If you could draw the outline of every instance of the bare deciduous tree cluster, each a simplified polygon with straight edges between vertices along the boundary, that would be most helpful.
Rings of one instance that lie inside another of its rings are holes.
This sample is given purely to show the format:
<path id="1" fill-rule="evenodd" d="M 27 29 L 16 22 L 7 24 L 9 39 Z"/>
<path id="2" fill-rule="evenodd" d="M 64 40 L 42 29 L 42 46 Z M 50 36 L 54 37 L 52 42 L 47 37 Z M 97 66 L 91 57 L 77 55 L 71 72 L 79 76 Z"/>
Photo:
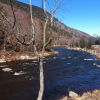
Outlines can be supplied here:
<path id="1" fill-rule="evenodd" d="M 52 29 L 51 29 L 53 25 L 53 17 L 56 11 L 59 7 L 59 6 L 62 1 L 63 0 L 56 0 L 54 1 L 54 5 L 53 6 L 51 5 L 50 4 L 48 0 L 42 0 L 44 4 L 41 5 L 43 5 L 43 9 L 45 18 L 44 17 L 44 22 L 41 23 L 43 24 L 42 29 L 41 36 L 42 40 L 41 47 L 41 51 L 38 51 L 37 39 L 36 34 L 37 36 L 37 32 L 35 30 L 36 26 L 35 28 L 36 22 L 33 17 L 33 11 L 32 7 L 31 0 L 30 1 L 30 26 L 27 26 L 27 23 L 26 26 L 26 27 L 28 31 L 26 31 L 20 23 L 21 20 L 18 19 L 17 14 L 14 9 L 13 3 L 12 0 L 10 0 L 12 13 L 13 17 L 13 19 L 11 19 L 7 18 L 5 13 L 2 10 L 0 13 L 1 17 L 0 18 L 2 17 L 4 21 L 1 22 L 6 23 L 7 23 L 5 27 L 4 26 L 4 31 L 6 28 L 10 28 L 6 30 L 10 30 L 9 32 L 13 33 L 14 37 L 16 38 L 16 42 L 21 44 L 22 45 L 28 46 L 32 45 L 34 51 L 34 55 L 36 56 L 39 61 L 40 69 L 40 88 L 39 93 L 37 99 L 38 100 L 42 100 L 43 93 L 44 89 L 44 82 L 43 67 L 43 63 L 44 53 L 46 48 L 50 42 L 51 42 L 52 38 L 51 36 L 52 36 Z M 4 45 L 4 49 L 5 51 L 6 39 L 6 35 L 7 35 L 9 34 L 5 34 Z M 51 35 L 47 36 L 49 37 L 47 39 L 46 36 L 47 31 L 49 25 L 49 30 L 48 34 L 51 34 Z M 50 16 L 47 12 L 46 6 L 47 7 L 48 5 L 50 12 Z M 59 1 L 61 2 L 58 2 Z"/>

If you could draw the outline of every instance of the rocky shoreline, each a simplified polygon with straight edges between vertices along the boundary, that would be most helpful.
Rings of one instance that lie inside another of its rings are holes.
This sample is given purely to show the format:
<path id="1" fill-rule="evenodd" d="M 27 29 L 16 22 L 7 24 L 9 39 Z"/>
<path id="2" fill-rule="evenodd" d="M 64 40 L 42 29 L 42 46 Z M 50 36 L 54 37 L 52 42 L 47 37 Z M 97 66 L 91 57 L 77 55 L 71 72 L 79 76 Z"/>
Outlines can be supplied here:
<path id="1" fill-rule="evenodd" d="M 6 56 L 6 54 L 2 52 L 1 55 L 0 59 L 0 63 L 11 62 L 12 61 L 25 60 L 33 60 L 38 58 L 35 56 L 34 55 L 31 51 L 31 53 L 19 53 L 15 52 L 12 54 L 8 56 Z M 45 51 L 44 56 L 45 57 L 46 57 L 50 56 L 54 54 L 58 54 L 58 52 L 56 51 L 49 52 Z"/>
<path id="2" fill-rule="evenodd" d="M 38 58 L 34 56 L 33 53 L 28 54 L 30 53 L 15 53 L 9 57 L 5 57 L 0 59 L 0 63 L 3 63 L 15 61 L 21 61 L 30 60 L 34 60 Z M 44 57 L 46 57 L 50 56 L 54 54 L 58 54 L 58 52 L 57 51 L 53 51 L 51 52 L 44 52 Z M 2 71 L 7 72 L 13 71 L 11 70 L 13 69 L 6 67 L 8 68 L 2 68 Z"/>

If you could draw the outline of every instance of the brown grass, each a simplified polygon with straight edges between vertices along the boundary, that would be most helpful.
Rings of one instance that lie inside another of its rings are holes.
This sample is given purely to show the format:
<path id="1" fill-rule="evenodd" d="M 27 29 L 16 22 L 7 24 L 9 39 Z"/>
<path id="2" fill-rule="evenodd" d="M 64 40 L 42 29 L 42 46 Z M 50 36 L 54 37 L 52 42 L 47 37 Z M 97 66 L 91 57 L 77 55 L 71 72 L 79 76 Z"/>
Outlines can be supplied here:
<path id="1" fill-rule="evenodd" d="M 100 47 L 95 47 L 90 50 L 88 50 L 86 51 L 92 54 L 98 56 L 96 57 L 100 59 Z"/>
<path id="2" fill-rule="evenodd" d="M 100 47 L 96 47 L 91 49 L 81 48 L 77 49 L 75 46 L 75 48 L 71 47 L 73 48 L 67 47 L 69 49 L 81 51 L 84 51 L 94 55 L 96 55 L 97 58 L 100 59 Z"/>
<path id="3" fill-rule="evenodd" d="M 60 99 L 57 100 L 100 100 L 100 90 L 95 90 L 92 92 L 87 92 L 83 93 L 83 95 L 76 98 L 68 97 L 66 96 Z"/>

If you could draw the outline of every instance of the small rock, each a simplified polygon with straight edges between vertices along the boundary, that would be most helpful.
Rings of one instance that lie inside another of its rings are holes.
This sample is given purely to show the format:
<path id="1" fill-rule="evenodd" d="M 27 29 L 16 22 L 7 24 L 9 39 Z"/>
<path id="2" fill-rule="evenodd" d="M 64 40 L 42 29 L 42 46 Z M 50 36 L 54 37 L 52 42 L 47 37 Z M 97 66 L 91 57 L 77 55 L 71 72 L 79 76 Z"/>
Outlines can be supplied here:
<path id="1" fill-rule="evenodd" d="M 19 72 L 15 72 L 14 75 L 16 76 L 26 74 L 25 72 L 21 71 Z"/>
<path id="2" fill-rule="evenodd" d="M 94 67 L 96 64 L 97 63 L 93 63 Z"/>
<path id="3" fill-rule="evenodd" d="M 100 65 L 96 65 L 96 67 L 100 67 Z"/>
<path id="4" fill-rule="evenodd" d="M 71 57 L 72 56 L 67 57 L 70 59 Z"/>
<path id="5" fill-rule="evenodd" d="M 24 56 L 20 56 L 20 59 L 24 59 L 22 60 L 26 59 L 30 59 L 30 57 L 26 55 Z"/>
<path id="6" fill-rule="evenodd" d="M 59 52 L 58 51 L 54 51 L 54 54 L 59 54 Z"/>
<path id="7" fill-rule="evenodd" d="M 53 59 L 56 59 L 56 57 L 53 57 Z"/>
<path id="8" fill-rule="evenodd" d="M 3 68 L 2 71 L 7 72 L 9 72 L 13 70 L 10 68 Z"/>
<path id="9" fill-rule="evenodd" d="M 51 53 L 47 52 L 45 52 L 44 55 L 46 57 L 51 55 Z"/>
<path id="10" fill-rule="evenodd" d="M 72 91 L 70 91 L 69 94 L 70 97 L 73 98 L 78 98 L 80 96 L 78 94 Z"/>

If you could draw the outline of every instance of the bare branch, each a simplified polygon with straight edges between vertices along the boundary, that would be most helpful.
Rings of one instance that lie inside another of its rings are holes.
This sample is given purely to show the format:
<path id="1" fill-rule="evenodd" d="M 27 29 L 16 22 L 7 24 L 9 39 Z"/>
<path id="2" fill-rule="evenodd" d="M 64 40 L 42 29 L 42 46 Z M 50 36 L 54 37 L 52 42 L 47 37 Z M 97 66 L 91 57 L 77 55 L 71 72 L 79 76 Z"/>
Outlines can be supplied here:
<path id="1" fill-rule="evenodd" d="M 27 43 L 25 39 L 26 35 L 22 34 L 21 33 L 19 29 L 20 29 L 19 25 L 17 29 L 18 33 L 17 34 L 19 35 L 16 35 L 16 39 L 19 43 L 23 45 L 28 46 L 32 44 L 33 44 L 34 52 L 35 56 L 38 56 L 37 49 L 35 41 L 36 40 L 35 37 L 35 25 L 33 19 L 32 13 L 32 9 L 31 0 L 30 1 L 30 13 L 32 26 L 31 29 L 32 27 L 32 34 L 31 32 L 32 36 L 32 37 L 30 41 L 28 42 Z M 19 37 L 20 35 L 23 39 L 24 40 L 20 40 Z"/>
<path id="2" fill-rule="evenodd" d="M 63 0 L 60 0 L 59 4 L 58 5 L 55 9 L 54 12 L 56 12 L 56 10 L 60 8 Z"/>
<path id="3" fill-rule="evenodd" d="M 12 28 L 14 28 L 16 23 L 16 17 L 14 12 L 12 0 L 10 0 L 12 12 L 13 14 L 13 19 L 14 17 Z"/>
<path id="4" fill-rule="evenodd" d="M 45 49 L 51 41 L 52 39 L 52 38 L 51 36 L 45 44 Z"/>
<path id="5" fill-rule="evenodd" d="M 43 35 L 43 43 L 45 47 L 46 40 L 46 36 L 45 35 L 47 26 L 48 20 L 48 18 L 47 18 L 44 26 Z"/>
<path id="6" fill-rule="evenodd" d="M 47 1 L 47 3 L 50 10 L 51 13 L 52 11 L 52 10 L 48 1 L 48 0 Z"/>
<path id="7" fill-rule="evenodd" d="M 51 23 L 51 27 L 53 24 L 52 25 L 53 22 L 53 16 L 55 12 L 55 10 L 56 4 L 58 0 L 55 0 L 54 6 L 52 11 L 51 14 L 51 19 L 50 17 Z"/>
<path id="8" fill-rule="evenodd" d="M 21 44 L 23 45 L 29 46 L 30 44 L 32 44 L 32 42 L 35 40 L 33 38 L 28 42 L 27 43 L 25 42 L 25 35 L 23 35 L 20 33 L 19 29 L 17 29 L 18 33 L 15 35 L 16 39 Z M 22 36 L 24 41 L 20 40 L 19 38 L 18 35 L 21 36 Z M 17 34 L 19 34 L 17 35 Z"/>
<path id="9" fill-rule="evenodd" d="M 11 25 L 11 24 L 8 19 L 2 11 L 0 11 L 0 12 L 2 16 L 6 21 L 9 25 L 10 27 Z"/>
<path id="10" fill-rule="evenodd" d="M 31 0 L 30 1 L 30 12 L 32 25 L 32 35 L 33 35 L 32 39 L 33 37 L 32 42 L 34 47 L 34 51 L 36 56 L 38 55 L 36 46 L 35 39 L 35 31 L 34 26 L 35 28 L 33 21 L 32 11 L 32 7 Z"/>

